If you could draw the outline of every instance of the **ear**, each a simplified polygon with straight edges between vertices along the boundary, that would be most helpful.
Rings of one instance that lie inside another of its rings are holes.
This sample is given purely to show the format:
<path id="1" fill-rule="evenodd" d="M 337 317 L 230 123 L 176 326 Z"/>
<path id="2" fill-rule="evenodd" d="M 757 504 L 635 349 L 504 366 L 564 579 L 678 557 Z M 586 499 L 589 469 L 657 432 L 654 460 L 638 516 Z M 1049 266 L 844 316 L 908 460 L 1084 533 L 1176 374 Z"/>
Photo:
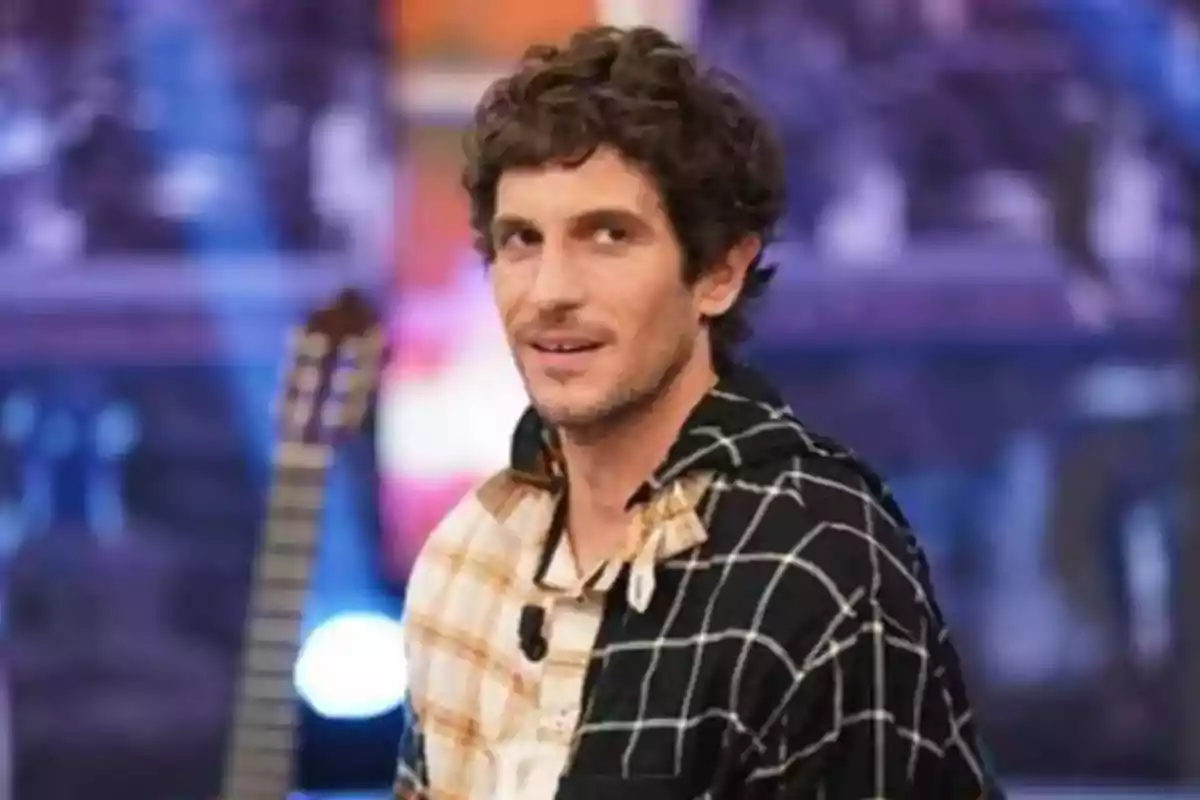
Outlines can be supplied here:
<path id="1" fill-rule="evenodd" d="M 710 318 L 721 316 L 731 308 L 741 294 L 750 265 L 762 250 L 761 240 L 756 236 L 748 236 L 732 247 L 722 260 L 707 271 L 697 282 L 695 287 L 696 307 L 700 316 Z"/>

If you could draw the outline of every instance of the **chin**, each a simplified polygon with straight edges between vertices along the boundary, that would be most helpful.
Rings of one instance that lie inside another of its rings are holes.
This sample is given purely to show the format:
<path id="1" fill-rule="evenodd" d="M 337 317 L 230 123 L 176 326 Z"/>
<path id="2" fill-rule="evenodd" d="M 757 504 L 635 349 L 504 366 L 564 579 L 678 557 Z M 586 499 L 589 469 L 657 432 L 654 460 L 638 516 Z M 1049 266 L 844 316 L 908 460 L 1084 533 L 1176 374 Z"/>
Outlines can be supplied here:
<path id="1" fill-rule="evenodd" d="M 586 427 L 594 424 L 605 417 L 604 409 L 595 407 L 591 405 L 535 401 L 533 405 L 544 422 L 555 427 Z"/>
<path id="2" fill-rule="evenodd" d="M 608 415 L 603 412 L 589 409 L 559 409 L 538 410 L 540 415 L 544 422 L 555 428 L 565 430 L 584 430 L 593 429 L 602 425 L 608 419 Z"/>
<path id="3" fill-rule="evenodd" d="M 569 428 L 578 427 L 589 427 L 602 422 L 613 413 L 613 409 L 610 403 L 606 403 L 603 398 L 581 396 L 583 393 L 552 391 L 532 395 L 532 404 L 545 422 L 553 426 Z"/>

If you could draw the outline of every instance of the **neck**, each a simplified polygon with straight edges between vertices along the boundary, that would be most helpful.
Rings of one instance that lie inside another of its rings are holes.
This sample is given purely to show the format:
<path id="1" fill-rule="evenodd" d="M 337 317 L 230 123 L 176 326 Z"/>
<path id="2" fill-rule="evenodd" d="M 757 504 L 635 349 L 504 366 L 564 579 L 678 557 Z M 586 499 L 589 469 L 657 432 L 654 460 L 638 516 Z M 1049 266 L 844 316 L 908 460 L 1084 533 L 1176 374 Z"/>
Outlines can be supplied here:
<path id="1" fill-rule="evenodd" d="M 562 454 L 571 483 L 570 516 L 576 519 L 581 517 L 600 523 L 623 523 L 627 515 L 627 501 L 663 461 L 691 411 L 717 382 L 708 346 L 696 348 L 691 358 L 660 393 L 645 405 L 620 418 L 586 431 L 564 429 L 560 431 Z"/>

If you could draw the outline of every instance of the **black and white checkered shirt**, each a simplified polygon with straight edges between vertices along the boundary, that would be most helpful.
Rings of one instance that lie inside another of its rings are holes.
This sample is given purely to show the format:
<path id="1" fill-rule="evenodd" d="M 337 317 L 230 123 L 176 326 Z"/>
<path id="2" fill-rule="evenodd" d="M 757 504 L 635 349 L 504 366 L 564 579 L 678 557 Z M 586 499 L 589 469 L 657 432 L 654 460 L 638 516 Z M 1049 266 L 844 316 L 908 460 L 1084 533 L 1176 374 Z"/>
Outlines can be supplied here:
<path id="1" fill-rule="evenodd" d="M 644 611 L 631 610 L 621 585 L 630 572 L 622 572 L 607 599 L 584 682 L 583 705 L 571 758 L 559 785 L 559 798 L 754 800 L 761 798 L 829 798 L 833 800 L 971 800 L 1001 796 L 986 772 L 958 662 L 933 594 L 924 559 L 902 513 L 877 477 L 847 450 L 806 430 L 773 391 L 750 371 L 733 368 L 694 411 L 662 466 L 632 500 L 646 502 L 698 472 L 713 476 L 696 509 L 708 540 L 657 564 L 655 593 Z M 553 457 L 537 416 L 526 414 L 514 438 L 513 473 L 553 484 Z M 419 713 L 402 751 L 398 796 L 438 796 L 437 786 L 417 788 L 428 774 L 422 761 Z"/>

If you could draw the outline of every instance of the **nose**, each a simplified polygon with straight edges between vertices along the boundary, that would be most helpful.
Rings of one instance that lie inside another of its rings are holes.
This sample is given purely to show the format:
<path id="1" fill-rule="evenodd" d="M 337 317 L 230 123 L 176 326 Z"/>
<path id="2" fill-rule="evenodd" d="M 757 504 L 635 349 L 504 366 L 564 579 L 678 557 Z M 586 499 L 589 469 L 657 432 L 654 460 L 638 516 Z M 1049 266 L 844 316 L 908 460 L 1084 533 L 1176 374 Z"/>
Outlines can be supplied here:
<path id="1" fill-rule="evenodd" d="M 574 269 L 570 259 L 563 248 L 546 246 L 543 250 L 537 266 L 529 297 L 530 301 L 542 310 L 557 310 L 573 308 L 582 305 L 586 294 L 584 284 L 577 269 Z"/>

